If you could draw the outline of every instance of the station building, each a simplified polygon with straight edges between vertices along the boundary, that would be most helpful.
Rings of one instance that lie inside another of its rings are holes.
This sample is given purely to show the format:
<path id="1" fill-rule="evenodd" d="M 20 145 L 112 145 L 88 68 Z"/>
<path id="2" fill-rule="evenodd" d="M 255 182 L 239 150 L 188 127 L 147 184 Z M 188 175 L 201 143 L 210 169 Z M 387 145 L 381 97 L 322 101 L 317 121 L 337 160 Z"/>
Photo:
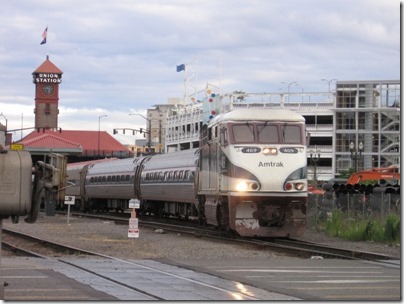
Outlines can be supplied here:
<path id="1" fill-rule="evenodd" d="M 58 153 L 68 156 L 68 162 L 75 162 L 101 158 L 118 157 L 122 158 L 129 157 L 134 155 L 131 150 L 124 146 L 108 133 L 104 131 L 72 130 L 63 130 L 58 126 L 59 104 L 59 86 L 62 82 L 62 72 L 47 56 L 46 59 L 32 74 L 35 87 L 35 123 L 33 131 L 19 141 L 18 144 L 31 153 L 33 161 L 41 160 L 45 154 L 52 153 Z M 4 141 L 4 146 L 9 146 L 12 142 L 11 138 L 6 137 Z M 7 135 L 7 126 L 5 132 Z"/>

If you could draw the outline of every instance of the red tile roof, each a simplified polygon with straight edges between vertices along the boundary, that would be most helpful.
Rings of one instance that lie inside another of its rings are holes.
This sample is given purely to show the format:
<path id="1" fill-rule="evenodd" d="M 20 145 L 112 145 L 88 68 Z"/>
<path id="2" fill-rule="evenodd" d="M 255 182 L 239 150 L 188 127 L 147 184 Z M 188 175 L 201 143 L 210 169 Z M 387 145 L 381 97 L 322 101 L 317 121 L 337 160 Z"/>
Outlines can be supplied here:
<path id="1" fill-rule="evenodd" d="M 55 148 L 77 148 L 81 149 L 81 145 L 78 143 L 72 142 L 72 141 L 61 138 L 52 134 L 41 134 L 37 137 L 36 137 L 26 140 L 24 140 L 24 146 L 29 147 L 35 147 L 46 148 L 50 147 Z"/>
<path id="2" fill-rule="evenodd" d="M 47 130 L 38 132 L 34 131 L 29 134 L 20 141 L 26 148 L 35 147 L 40 141 L 42 145 L 46 145 L 50 149 L 59 147 L 62 143 L 67 145 L 66 148 L 73 147 L 81 147 L 83 151 L 83 154 L 93 154 L 100 150 L 101 154 L 117 152 L 126 152 L 130 151 L 129 149 L 120 143 L 118 141 L 105 131 L 99 131 L 65 130 L 60 131 Z"/>
<path id="3" fill-rule="evenodd" d="M 50 61 L 48 55 L 47 58 L 33 73 L 50 73 L 63 74 L 63 72 L 55 65 Z"/>

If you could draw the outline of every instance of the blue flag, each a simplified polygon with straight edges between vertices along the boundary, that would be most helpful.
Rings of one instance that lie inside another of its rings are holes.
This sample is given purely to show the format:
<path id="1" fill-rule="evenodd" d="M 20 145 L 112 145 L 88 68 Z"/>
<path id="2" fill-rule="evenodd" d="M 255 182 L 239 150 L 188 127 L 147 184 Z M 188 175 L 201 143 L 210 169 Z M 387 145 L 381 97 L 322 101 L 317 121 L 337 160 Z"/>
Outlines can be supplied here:
<path id="1" fill-rule="evenodd" d="M 42 41 L 40 44 L 43 45 L 41 44 L 45 44 L 47 39 L 47 35 L 48 27 L 46 27 L 42 35 L 43 40 Z"/>
<path id="2" fill-rule="evenodd" d="M 178 72 L 183 71 L 185 71 L 185 64 L 180 64 L 182 65 L 178 65 L 176 68 L 177 73 Z"/>

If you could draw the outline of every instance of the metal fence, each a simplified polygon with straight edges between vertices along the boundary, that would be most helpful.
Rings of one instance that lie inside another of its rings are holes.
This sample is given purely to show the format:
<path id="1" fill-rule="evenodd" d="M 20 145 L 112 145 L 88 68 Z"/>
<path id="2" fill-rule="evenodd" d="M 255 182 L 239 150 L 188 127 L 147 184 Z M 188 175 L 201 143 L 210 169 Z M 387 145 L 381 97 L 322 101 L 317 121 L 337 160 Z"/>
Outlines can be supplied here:
<path id="1" fill-rule="evenodd" d="M 394 213 L 401 217 L 401 199 L 400 194 L 394 193 L 387 193 L 367 194 L 357 193 L 353 194 L 349 193 L 336 195 L 334 192 L 328 192 L 324 194 L 309 194 L 307 216 L 308 222 L 308 226 L 316 226 L 320 223 L 331 219 L 332 213 L 336 210 L 340 211 L 344 218 L 363 220 L 364 219 L 385 220 L 390 214 Z"/>

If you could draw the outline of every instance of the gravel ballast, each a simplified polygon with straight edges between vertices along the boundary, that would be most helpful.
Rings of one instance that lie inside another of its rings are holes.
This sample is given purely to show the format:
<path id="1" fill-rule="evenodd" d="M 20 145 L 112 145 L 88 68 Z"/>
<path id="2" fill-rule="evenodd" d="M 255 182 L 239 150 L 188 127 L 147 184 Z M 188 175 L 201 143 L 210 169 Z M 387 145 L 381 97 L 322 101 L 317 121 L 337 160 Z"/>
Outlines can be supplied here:
<path id="1" fill-rule="evenodd" d="M 216 259 L 284 259 L 293 257 L 248 245 L 221 242 L 174 232 L 158 233 L 153 229 L 139 227 L 139 238 L 128 238 L 128 225 L 121 225 L 111 221 L 92 219 L 81 217 L 70 217 L 67 225 L 67 215 L 44 216 L 41 212 L 36 223 L 27 225 L 22 218 L 18 224 L 13 224 L 10 219 L 3 220 L 3 227 L 9 229 L 25 233 L 48 240 L 54 241 L 79 248 L 120 258 L 133 259 L 155 259 L 172 260 L 178 262 L 189 259 L 199 259 L 203 260 Z M 298 239 L 344 248 L 384 254 L 399 258 L 401 251 L 399 246 L 389 246 L 384 244 L 368 242 L 350 242 L 327 236 L 323 233 L 309 229 Z M 2 239 L 7 237 L 2 235 Z"/>

